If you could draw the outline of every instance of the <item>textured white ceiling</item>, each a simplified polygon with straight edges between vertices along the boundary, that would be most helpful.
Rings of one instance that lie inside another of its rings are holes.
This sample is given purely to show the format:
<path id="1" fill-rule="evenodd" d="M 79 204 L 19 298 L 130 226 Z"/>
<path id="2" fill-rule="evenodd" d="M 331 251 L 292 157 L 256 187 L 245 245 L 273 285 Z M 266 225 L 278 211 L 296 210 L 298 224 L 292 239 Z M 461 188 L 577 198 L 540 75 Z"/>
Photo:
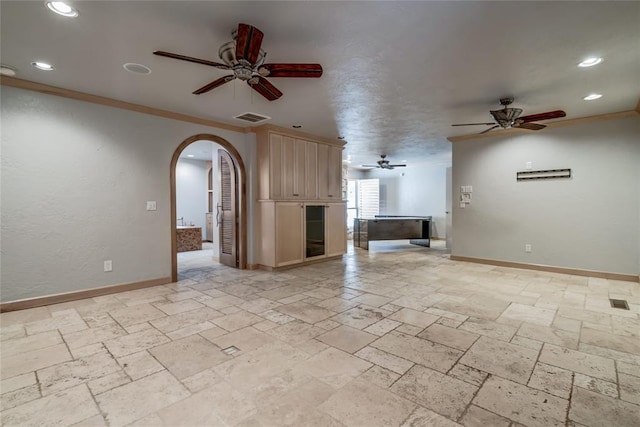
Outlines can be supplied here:
<path id="1" fill-rule="evenodd" d="M 448 165 L 451 151 L 447 136 L 471 133 L 485 128 L 451 128 L 451 123 L 491 121 L 488 111 L 497 107 L 500 96 L 513 95 L 525 115 L 563 108 L 570 118 L 634 109 L 640 95 L 640 2 L 401 2 L 315 2 L 105 1 L 73 2 L 81 16 L 70 20 L 50 13 L 42 1 L 1 1 L 1 62 L 16 67 L 20 78 L 244 126 L 232 116 L 249 111 L 272 116 L 271 123 L 283 126 L 301 122 L 303 131 L 331 138 L 343 135 L 348 142 L 344 156 L 351 155 L 352 165 L 375 162 L 382 152 L 395 162 L 406 158 L 410 165 L 425 162 Z M 153 50 L 164 50 L 217 61 L 218 46 L 229 40 L 239 21 L 253 25 L 264 31 L 263 49 L 268 52 L 267 62 L 320 62 L 325 70 L 321 79 L 270 79 L 285 95 L 270 103 L 239 80 L 197 97 L 190 92 L 227 73 L 211 67 L 153 56 Z M 148 76 L 135 75 L 122 70 L 126 62 L 142 63 L 154 71 Z M 593 55 L 605 57 L 602 65 L 584 70 L 575 67 L 580 60 Z M 49 61 L 57 68 L 52 72 L 39 72 L 28 65 L 35 60 Z M 605 95 L 598 101 L 586 102 L 581 99 L 592 91 Z"/>

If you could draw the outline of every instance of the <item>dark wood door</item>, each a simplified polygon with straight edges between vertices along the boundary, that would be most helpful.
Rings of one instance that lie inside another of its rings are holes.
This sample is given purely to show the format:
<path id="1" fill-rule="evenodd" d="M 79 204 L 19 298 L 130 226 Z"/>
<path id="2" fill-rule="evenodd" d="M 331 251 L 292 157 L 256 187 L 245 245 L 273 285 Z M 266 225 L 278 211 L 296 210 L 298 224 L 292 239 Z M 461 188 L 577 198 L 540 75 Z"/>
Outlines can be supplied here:
<path id="1" fill-rule="evenodd" d="M 219 196 L 219 202 L 217 208 L 217 218 L 219 230 L 219 257 L 220 263 L 226 265 L 234 267 L 238 267 L 237 252 L 237 178 L 236 169 L 233 160 L 227 151 L 223 150 L 218 150 L 219 176 L 220 187 Z"/>

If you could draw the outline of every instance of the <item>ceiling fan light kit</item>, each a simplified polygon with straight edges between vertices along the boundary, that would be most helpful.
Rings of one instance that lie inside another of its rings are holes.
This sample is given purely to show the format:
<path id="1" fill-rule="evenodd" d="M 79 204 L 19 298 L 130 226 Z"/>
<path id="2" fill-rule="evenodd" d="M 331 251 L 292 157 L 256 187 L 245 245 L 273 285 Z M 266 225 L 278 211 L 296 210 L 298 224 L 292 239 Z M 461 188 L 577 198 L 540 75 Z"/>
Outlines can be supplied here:
<path id="1" fill-rule="evenodd" d="M 257 28 L 247 24 L 240 23 L 237 30 L 232 31 L 233 40 L 225 43 L 220 47 L 218 52 L 221 63 L 187 56 L 164 51 L 153 51 L 155 55 L 211 66 L 220 69 L 233 71 L 233 73 L 213 81 L 193 92 L 193 94 L 199 95 L 210 91 L 234 79 L 245 81 L 255 90 L 271 102 L 282 96 L 282 92 L 264 77 L 288 77 L 317 78 L 321 76 L 323 72 L 321 64 L 278 63 L 268 64 L 264 63 L 267 54 L 261 47 L 264 34 Z"/>
<path id="2" fill-rule="evenodd" d="M 535 131 L 544 129 L 547 126 L 532 122 L 565 117 L 566 113 L 562 110 L 558 110 L 520 117 L 523 111 L 522 109 L 509 107 L 514 101 L 513 97 L 500 98 L 500 103 L 504 108 L 497 110 L 491 110 L 490 113 L 496 122 L 490 123 L 477 123 L 455 124 L 451 126 L 469 126 L 482 125 L 493 126 L 479 133 L 483 134 L 500 127 L 504 129 L 513 128 L 518 128 Z"/>

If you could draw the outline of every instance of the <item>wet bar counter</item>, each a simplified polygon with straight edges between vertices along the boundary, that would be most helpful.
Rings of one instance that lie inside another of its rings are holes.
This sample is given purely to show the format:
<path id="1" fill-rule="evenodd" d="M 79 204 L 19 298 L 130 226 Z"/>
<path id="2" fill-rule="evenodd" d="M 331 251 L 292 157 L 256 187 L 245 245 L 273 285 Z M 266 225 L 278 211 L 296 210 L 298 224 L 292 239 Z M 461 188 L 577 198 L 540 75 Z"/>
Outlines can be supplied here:
<path id="1" fill-rule="evenodd" d="M 376 216 L 376 219 L 364 219 L 356 218 L 354 221 L 354 246 L 369 250 L 369 241 L 380 240 L 396 240 L 409 239 L 411 244 L 430 247 L 430 228 L 431 216 L 420 217 L 410 216 L 405 217 L 401 216 Z"/>
<path id="2" fill-rule="evenodd" d="M 177 233 L 177 252 L 182 252 L 191 251 L 202 250 L 202 231 L 201 227 L 189 226 L 178 226 L 176 231 Z"/>

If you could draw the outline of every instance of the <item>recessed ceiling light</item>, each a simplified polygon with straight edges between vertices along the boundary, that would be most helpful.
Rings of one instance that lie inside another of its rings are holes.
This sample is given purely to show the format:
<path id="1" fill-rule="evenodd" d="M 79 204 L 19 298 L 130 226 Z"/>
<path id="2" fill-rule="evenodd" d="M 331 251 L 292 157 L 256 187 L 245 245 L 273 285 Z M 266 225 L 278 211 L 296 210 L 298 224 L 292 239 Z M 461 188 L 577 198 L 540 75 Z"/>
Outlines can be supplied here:
<path id="1" fill-rule="evenodd" d="M 11 76 L 15 76 L 16 74 L 16 70 L 12 67 L 7 66 L 5 65 L 1 65 L 0 68 L 0 74 L 2 75 Z"/>
<path id="2" fill-rule="evenodd" d="M 52 11 L 57 14 L 67 17 L 78 17 L 78 12 L 76 9 L 64 2 L 56 1 L 47 1 L 46 6 Z"/>
<path id="3" fill-rule="evenodd" d="M 299 124 L 295 124 L 291 126 L 293 127 L 292 128 L 298 129 L 303 127 L 303 125 Z"/>
<path id="4" fill-rule="evenodd" d="M 54 67 L 48 63 L 37 61 L 31 63 L 32 66 L 40 70 L 46 71 L 50 71 L 54 70 Z"/>
<path id="5" fill-rule="evenodd" d="M 602 94 L 601 94 L 594 93 L 584 97 L 583 99 L 589 101 L 598 99 L 602 97 Z"/>
<path id="6" fill-rule="evenodd" d="M 144 65 L 135 63 L 124 63 L 123 68 L 127 71 L 136 74 L 148 75 L 153 71 L 148 67 Z"/>
<path id="7" fill-rule="evenodd" d="M 580 67 L 589 67 L 594 66 L 599 64 L 604 60 L 600 57 L 592 57 L 584 60 L 577 65 Z"/>
<path id="8" fill-rule="evenodd" d="M 403 160 L 400 162 L 404 163 L 407 163 L 407 160 Z"/>
<path id="9" fill-rule="evenodd" d="M 187 157 L 193 158 L 194 156 L 195 155 L 189 154 L 188 153 Z"/>

